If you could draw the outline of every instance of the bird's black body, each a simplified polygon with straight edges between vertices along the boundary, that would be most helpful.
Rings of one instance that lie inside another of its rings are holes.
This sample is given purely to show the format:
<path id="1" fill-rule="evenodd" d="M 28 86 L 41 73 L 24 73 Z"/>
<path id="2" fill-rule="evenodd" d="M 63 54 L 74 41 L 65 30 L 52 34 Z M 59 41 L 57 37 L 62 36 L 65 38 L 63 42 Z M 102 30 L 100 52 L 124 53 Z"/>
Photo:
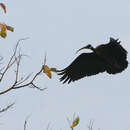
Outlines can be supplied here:
<path id="1" fill-rule="evenodd" d="M 112 38 L 111 37 L 109 43 L 100 45 L 95 48 L 94 48 L 90 45 L 88 45 L 81 49 L 87 48 L 92 50 L 92 52 L 90 53 L 83 53 L 76 58 L 69 66 L 64 69 L 59 71 L 58 74 L 63 76 L 59 79 L 64 83 L 68 82 L 69 83 L 72 81 L 78 80 L 86 76 L 96 75 L 97 74 L 101 72 L 105 72 L 105 71 L 110 74 L 114 74 L 122 72 L 123 70 L 127 68 L 128 64 L 127 57 L 127 52 L 120 44 L 120 40 L 118 43 L 118 39 L 116 40 Z"/>

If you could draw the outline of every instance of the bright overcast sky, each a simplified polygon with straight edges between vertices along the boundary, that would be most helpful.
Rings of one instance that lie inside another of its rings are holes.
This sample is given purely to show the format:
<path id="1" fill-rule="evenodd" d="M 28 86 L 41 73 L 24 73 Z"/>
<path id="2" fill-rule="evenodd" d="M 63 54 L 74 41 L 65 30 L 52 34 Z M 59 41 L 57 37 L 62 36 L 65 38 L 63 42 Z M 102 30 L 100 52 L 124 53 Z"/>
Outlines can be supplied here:
<path id="1" fill-rule="evenodd" d="M 6 16 L 0 8 L 0 21 L 14 27 L 15 32 L 8 32 L 6 39 L 0 38 L 0 54 L 5 58 L 4 63 L 8 60 L 18 39 L 27 37 L 31 38 L 21 43 L 20 47 L 22 53 L 29 55 L 29 58 L 25 57 L 22 61 L 20 74 L 24 74 L 35 73 L 39 71 L 43 61 L 45 53 L 47 53 L 47 64 L 52 67 L 62 69 L 71 63 L 76 58 L 78 54 L 75 54 L 76 50 L 89 43 L 95 46 L 109 41 L 109 37 L 120 38 L 123 46 L 130 52 L 130 0 L 97 0 L 41 0 L 16 0 L 6 1 L 2 0 L 7 7 L 7 12 Z M 94 130 L 100 129 L 103 130 L 130 130 L 130 93 L 130 88 L 129 83 L 130 71 L 129 67 L 123 72 L 116 75 L 110 75 L 106 73 L 84 78 L 74 83 L 63 85 L 59 80 L 59 76 L 53 73 L 53 77 L 51 80 L 44 74 L 40 75 L 36 82 L 40 88 L 48 87 L 46 91 L 42 92 L 35 89 L 29 88 L 20 89 L 12 91 L 4 95 L 0 96 L 0 109 L 15 101 L 16 103 L 13 108 L 0 116 L 0 130 L 23 130 L 24 121 L 29 115 L 27 130 L 45 130 L 49 122 L 51 122 L 50 128 L 54 130 L 64 130 L 69 129 L 69 126 L 66 117 L 72 118 L 74 111 L 80 118 L 80 125 L 74 129 L 86 130 L 90 119 L 94 119 Z M 8 79 L 2 84 L 1 82 L 1 91 L 6 88 L 13 79 L 13 74 L 9 72 Z M 128 59 L 130 62 L 129 53 L 128 55 Z"/>

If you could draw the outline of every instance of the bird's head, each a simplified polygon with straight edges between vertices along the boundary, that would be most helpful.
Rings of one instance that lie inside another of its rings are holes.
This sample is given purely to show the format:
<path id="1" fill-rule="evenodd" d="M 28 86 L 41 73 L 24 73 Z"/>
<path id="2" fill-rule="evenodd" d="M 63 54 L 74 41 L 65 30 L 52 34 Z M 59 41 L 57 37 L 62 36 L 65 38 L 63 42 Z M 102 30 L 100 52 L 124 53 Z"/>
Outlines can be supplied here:
<path id="1" fill-rule="evenodd" d="M 120 39 L 115 39 L 111 37 L 110 38 L 109 43 L 115 43 L 120 44 L 122 42 L 118 40 Z"/>
<path id="2" fill-rule="evenodd" d="M 92 49 L 93 48 L 91 44 L 89 44 L 85 46 L 76 51 L 76 53 L 77 53 L 82 50 L 85 49 Z"/>

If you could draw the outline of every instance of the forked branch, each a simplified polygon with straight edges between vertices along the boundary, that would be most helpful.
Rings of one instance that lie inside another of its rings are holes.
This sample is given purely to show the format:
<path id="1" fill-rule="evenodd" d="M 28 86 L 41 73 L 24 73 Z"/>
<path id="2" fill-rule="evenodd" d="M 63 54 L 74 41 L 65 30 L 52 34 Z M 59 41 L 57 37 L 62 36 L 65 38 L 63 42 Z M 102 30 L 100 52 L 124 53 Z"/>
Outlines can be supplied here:
<path id="1" fill-rule="evenodd" d="M 34 80 L 40 75 L 42 71 L 42 66 L 40 70 L 40 71 L 35 74 L 32 78 L 30 78 L 32 77 L 31 76 L 31 74 L 30 74 L 25 77 L 19 77 L 20 66 L 21 60 L 24 55 L 23 55 L 19 53 L 18 57 L 17 55 L 18 47 L 20 43 L 21 40 L 26 40 L 28 38 L 23 39 L 20 39 L 17 43 L 14 50 L 13 54 L 10 59 L 6 67 L 5 68 L 4 70 L 3 68 L 3 72 L 1 72 L 0 82 L 3 80 L 4 76 L 10 68 L 11 68 L 14 64 L 16 68 L 15 73 L 15 79 L 13 84 L 7 89 L 1 92 L 0 91 L 0 95 L 4 94 L 12 90 L 22 88 L 32 86 L 30 87 L 35 88 L 41 91 L 43 91 L 48 88 L 40 88 L 34 84 Z M 31 79 L 31 80 L 29 81 L 27 80 Z"/>

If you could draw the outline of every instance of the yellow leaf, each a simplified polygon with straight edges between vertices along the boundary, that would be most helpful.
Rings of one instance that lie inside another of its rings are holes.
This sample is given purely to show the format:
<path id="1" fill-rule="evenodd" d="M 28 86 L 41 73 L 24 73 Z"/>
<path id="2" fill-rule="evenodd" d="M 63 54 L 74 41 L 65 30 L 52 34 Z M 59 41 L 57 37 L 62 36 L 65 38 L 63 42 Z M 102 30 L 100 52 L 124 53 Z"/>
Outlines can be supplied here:
<path id="1" fill-rule="evenodd" d="M 80 118 L 78 117 L 76 119 L 75 117 L 75 121 L 74 119 L 72 126 L 70 127 L 73 128 L 79 124 Z"/>
<path id="2" fill-rule="evenodd" d="M 14 32 L 14 28 L 10 26 L 8 26 L 6 25 L 7 30 L 12 31 L 10 32 Z"/>
<path id="3" fill-rule="evenodd" d="M 4 11 L 5 14 L 6 12 L 6 6 L 2 3 L 0 3 L 0 5 Z"/>
<path id="4" fill-rule="evenodd" d="M 50 71 L 57 73 L 57 69 L 55 68 L 50 68 Z"/>
<path id="5" fill-rule="evenodd" d="M 44 73 L 51 79 L 52 77 L 51 70 L 47 65 L 43 65 L 43 67 L 42 68 Z"/>
<path id="6" fill-rule="evenodd" d="M 1 37 L 5 38 L 7 36 L 7 32 L 6 25 L 4 24 L 0 24 L 1 29 L 0 33 Z"/>

